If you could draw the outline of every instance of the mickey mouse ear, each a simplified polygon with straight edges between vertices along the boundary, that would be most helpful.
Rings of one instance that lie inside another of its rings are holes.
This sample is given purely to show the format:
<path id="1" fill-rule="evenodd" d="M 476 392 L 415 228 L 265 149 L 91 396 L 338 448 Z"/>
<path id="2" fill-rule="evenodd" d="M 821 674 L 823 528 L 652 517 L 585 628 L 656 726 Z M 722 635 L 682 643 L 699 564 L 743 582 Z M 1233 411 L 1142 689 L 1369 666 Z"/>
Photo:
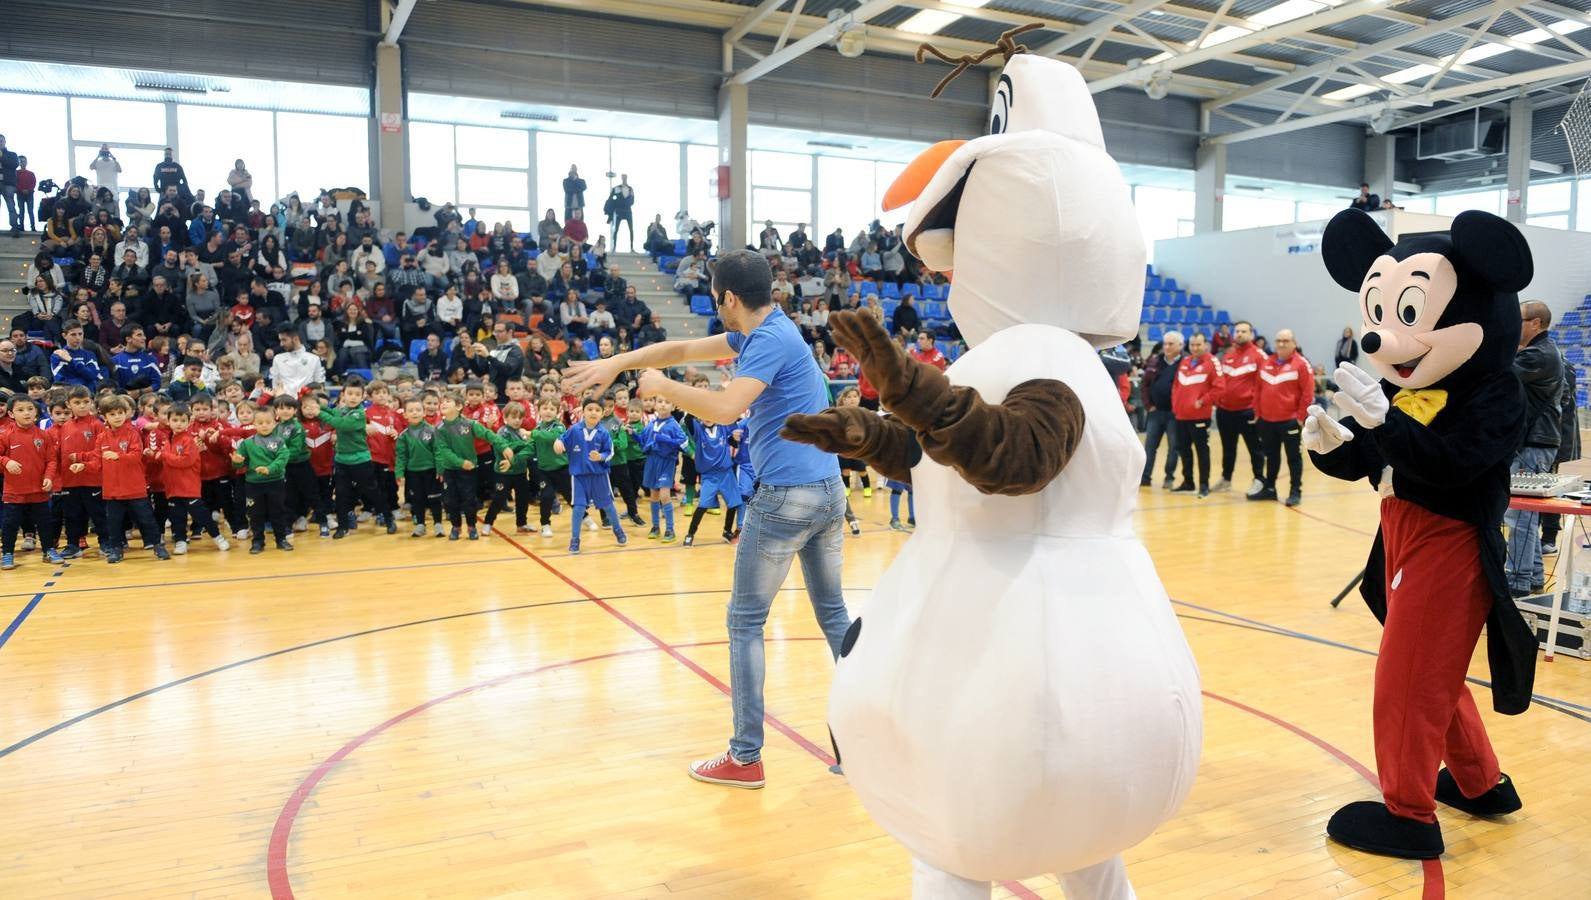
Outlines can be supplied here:
<path id="1" fill-rule="evenodd" d="M 1372 217 L 1360 210 L 1348 209 L 1338 213 L 1328 224 L 1322 238 L 1322 253 L 1328 272 L 1338 285 L 1349 291 L 1358 292 L 1368 271 L 1377 259 L 1393 246 L 1393 242 Z"/>
<path id="2" fill-rule="evenodd" d="M 1511 223 L 1495 215 L 1477 210 L 1461 212 L 1453 221 L 1450 232 L 1456 255 L 1468 268 L 1479 274 L 1496 289 L 1503 292 L 1514 293 L 1527 287 L 1533 278 L 1533 259 L 1528 243 L 1520 231 Z"/>

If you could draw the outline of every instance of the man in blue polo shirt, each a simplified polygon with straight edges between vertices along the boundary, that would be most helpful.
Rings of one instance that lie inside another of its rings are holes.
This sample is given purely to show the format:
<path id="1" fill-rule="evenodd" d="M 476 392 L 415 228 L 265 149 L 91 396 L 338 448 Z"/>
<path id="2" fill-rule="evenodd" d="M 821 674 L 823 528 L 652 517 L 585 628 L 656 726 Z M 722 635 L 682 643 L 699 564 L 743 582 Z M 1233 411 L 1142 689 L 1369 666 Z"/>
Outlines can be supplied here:
<path id="1" fill-rule="evenodd" d="M 772 599 L 799 555 L 809 597 L 835 659 L 850 623 L 841 588 L 841 573 L 845 498 L 836 456 L 780 437 L 779 431 L 790 414 L 816 414 L 829 407 L 827 382 L 795 324 L 771 302 L 772 271 L 764 257 L 746 250 L 721 255 L 713 269 L 711 291 L 727 332 L 699 340 L 662 342 L 606 359 L 571 363 L 564 381 L 567 390 L 578 395 L 588 385 L 606 386 L 625 370 L 642 368 L 638 396 L 660 396 L 707 422 L 729 424 L 749 409 L 749 442 L 759 487 L 748 503 L 736 559 L 728 618 L 734 734 L 726 754 L 691 764 L 690 773 L 695 780 L 744 788 L 760 788 L 765 784 L 762 762 L 765 669 L 763 631 Z M 738 356 L 736 376 L 718 391 L 690 387 L 666 377 L 657 369 Z"/>

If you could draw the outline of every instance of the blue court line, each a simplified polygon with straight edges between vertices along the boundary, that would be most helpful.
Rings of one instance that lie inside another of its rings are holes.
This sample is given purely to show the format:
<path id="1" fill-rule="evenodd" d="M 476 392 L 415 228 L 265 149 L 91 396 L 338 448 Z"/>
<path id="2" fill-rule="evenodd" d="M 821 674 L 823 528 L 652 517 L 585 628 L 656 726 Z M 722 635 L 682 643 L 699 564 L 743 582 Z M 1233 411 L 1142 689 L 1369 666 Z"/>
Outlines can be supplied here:
<path id="1" fill-rule="evenodd" d="M 1378 652 L 1348 644 L 1229 613 L 1224 611 L 1173 599 L 1174 604 L 1222 616 L 1237 621 L 1266 628 L 1280 634 L 1298 639 L 1374 657 L 1379 656 Z M 1591 707 L 1560 699 L 1538 694 L 1532 694 L 1533 700 L 1581 711 L 1591 714 Z M 1491 681 L 1467 675 L 1466 682 L 1491 689 Z M 1576 715 L 1574 717 L 1589 721 L 1586 717 Z"/>
<path id="2" fill-rule="evenodd" d="M 0 635 L 0 648 L 2 648 L 20 627 L 26 619 L 39 604 L 48 592 L 41 592 L 34 594 L 29 602 Z"/>
<path id="3" fill-rule="evenodd" d="M 100 587 L 59 590 L 48 592 L 55 595 L 171 587 L 184 587 L 192 585 L 232 583 L 290 578 L 305 578 L 431 568 L 519 561 L 523 557 L 503 557 L 499 558 L 460 560 L 435 563 L 377 567 L 319 572 L 300 572 L 212 579 L 186 580 L 167 582 L 118 585 Z M 0 594 L 0 598 L 23 596 L 29 596 L 24 593 L 14 594 Z"/>

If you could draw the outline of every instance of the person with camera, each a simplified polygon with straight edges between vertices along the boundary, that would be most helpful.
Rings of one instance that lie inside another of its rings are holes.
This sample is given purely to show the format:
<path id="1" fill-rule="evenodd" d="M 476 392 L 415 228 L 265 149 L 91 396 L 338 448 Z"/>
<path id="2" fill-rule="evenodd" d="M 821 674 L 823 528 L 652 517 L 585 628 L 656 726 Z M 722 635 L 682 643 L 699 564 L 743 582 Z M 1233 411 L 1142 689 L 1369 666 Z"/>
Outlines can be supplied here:
<path id="1" fill-rule="evenodd" d="M 118 177 L 123 169 L 111 150 L 108 143 L 104 143 L 99 150 L 97 156 L 89 166 L 95 177 L 95 183 L 98 187 L 107 188 L 115 196 L 118 192 Z"/>
<path id="2" fill-rule="evenodd" d="M 633 218 L 634 194 L 633 188 L 629 185 L 627 174 L 620 174 L 620 183 L 612 188 L 608 198 L 604 205 L 604 211 L 610 223 L 612 233 L 610 244 L 616 251 L 620 223 L 628 225 L 628 240 L 630 252 L 634 253 L 634 235 Z M 610 172 L 607 176 L 611 179 L 614 174 Z"/>

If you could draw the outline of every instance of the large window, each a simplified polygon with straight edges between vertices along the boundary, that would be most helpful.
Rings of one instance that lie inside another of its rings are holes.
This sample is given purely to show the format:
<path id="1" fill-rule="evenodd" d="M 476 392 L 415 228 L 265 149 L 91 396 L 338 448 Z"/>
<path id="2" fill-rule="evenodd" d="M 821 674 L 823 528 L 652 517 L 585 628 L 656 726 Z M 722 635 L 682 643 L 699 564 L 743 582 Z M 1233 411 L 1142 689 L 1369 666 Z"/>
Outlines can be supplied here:
<path id="1" fill-rule="evenodd" d="M 413 197 L 427 199 L 434 208 L 455 199 L 456 194 L 453 126 L 420 122 L 408 124 L 409 152 L 409 189 Z"/>
<path id="2" fill-rule="evenodd" d="M 276 115 L 276 130 L 278 145 L 278 190 L 283 195 L 295 191 L 308 203 L 323 189 L 356 187 L 367 192 L 371 190 L 369 131 L 369 119 L 358 117 L 283 112 Z"/>
<path id="3" fill-rule="evenodd" d="M 720 204 L 717 183 L 718 150 L 716 146 L 692 144 L 687 147 L 687 183 L 684 194 L 686 209 L 699 222 L 716 221 L 719 217 Z M 665 208 L 660 201 L 657 211 L 662 214 L 672 237 L 674 232 L 671 211 Z"/>
<path id="4" fill-rule="evenodd" d="M 875 165 L 872 161 L 833 157 L 818 157 L 818 214 L 810 237 L 821 246 L 826 235 L 840 227 L 848 240 L 856 230 L 871 220 L 875 212 Z"/>
<path id="5" fill-rule="evenodd" d="M 672 217 L 677 211 L 681 195 L 680 144 L 674 143 L 614 138 L 611 142 L 611 170 L 617 175 L 628 175 L 630 184 L 635 193 L 633 212 L 636 226 L 639 230 L 636 246 L 640 247 L 653 214 L 662 214 L 672 231 Z M 593 236 L 606 228 L 602 205 L 607 195 L 608 180 L 604 177 L 599 184 L 588 177 L 592 190 L 588 192 L 587 218 Z M 708 212 L 705 218 L 714 219 L 717 213 Z"/>
<path id="6" fill-rule="evenodd" d="M 1134 205 L 1149 253 L 1152 259 L 1155 241 L 1193 234 L 1194 191 L 1140 185 L 1133 188 Z"/>
<path id="7" fill-rule="evenodd" d="M 161 103 L 85 98 L 73 98 L 71 105 L 72 140 L 82 142 L 102 142 L 156 145 L 164 145 L 167 140 L 165 107 Z"/>
<path id="8" fill-rule="evenodd" d="M 66 100 L 62 97 L 8 93 L 0 93 L 0 133 L 6 133 L 8 149 L 28 158 L 29 169 L 37 173 L 39 181 L 51 179 L 63 184 L 72 172 L 67 142 L 67 121 Z"/>
<path id="9" fill-rule="evenodd" d="M 1294 200 L 1229 194 L 1224 195 L 1222 206 L 1223 230 L 1229 231 L 1291 223 L 1295 221 L 1296 207 Z"/>
<path id="10" fill-rule="evenodd" d="M 1490 190 L 1439 195 L 1435 198 L 1434 213 L 1446 216 L 1455 216 L 1461 212 L 1472 209 L 1476 209 L 1500 215 L 1501 211 L 1503 189 L 1492 189 Z"/>
<path id="11" fill-rule="evenodd" d="M 749 230 L 753 240 L 766 222 L 771 221 L 782 234 L 788 234 L 798 223 L 810 221 L 812 213 L 812 156 L 805 154 L 792 154 L 769 151 L 751 151 L 749 155 L 751 183 L 751 226 Z"/>
<path id="12" fill-rule="evenodd" d="M 875 166 L 875 192 L 872 212 L 864 221 L 869 223 L 877 217 L 887 226 L 903 221 L 907 210 L 903 209 L 886 214 L 882 210 L 884 196 L 890 186 L 906 167 L 904 163 L 878 162 Z"/>
<path id="13" fill-rule="evenodd" d="M 587 183 L 585 206 L 587 216 L 600 221 L 601 205 L 606 196 L 605 172 L 609 170 L 609 138 L 546 132 L 539 132 L 536 138 L 536 206 L 538 219 L 543 218 L 546 209 L 553 209 L 560 223 L 566 218 L 565 197 L 562 185 L 572 165 L 577 167 L 580 175 Z"/>
<path id="14" fill-rule="evenodd" d="M 178 105 L 177 116 L 180 139 L 180 161 L 192 187 L 205 189 L 208 200 L 213 201 L 222 189 L 228 186 L 227 178 L 238 158 L 242 158 L 253 179 L 252 198 L 261 201 L 262 209 L 267 209 L 278 196 L 276 189 L 276 167 L 273 114 L 269 111 Z M 128 168 L 128 161 L 122 158 L 124 173 Z M 146 179 L 152 176 L 153 162 L 149 173 L 141 176 Z"/>
<path id="15" fill-rule="evenodd" d="M 1559 181 L 1529 186 L 1527 200 L 1527 224 L 1560 229 L 1569 229 L 1573 210 L 1575 183 L 1571 181 Z"/>
<path id="16" fill-rule="evenodd" d="M 117 176 L 118 190 L 123 200 L 129 190 L 153 187 L 154 166 L 165 158 L 163 150 L 121 147 L 113 143 L 110 150 L 123 171 Z M 73 155 L 76 165 L 75 172 L 86 177 L 91 185 L 97 182 L 89 166 L 98 157 L 99 144 L 76 144 L 73 149 Z M 219 183 L 207 184 L 193 181 L 193 176 L 190 171 L 189 180 L 194 189 L 207 188 L 206 198 L 213 200 L 218 187 L 225 185 L 224 177 Z M 34 162 L 30 157 L 30 169 Z"/>

